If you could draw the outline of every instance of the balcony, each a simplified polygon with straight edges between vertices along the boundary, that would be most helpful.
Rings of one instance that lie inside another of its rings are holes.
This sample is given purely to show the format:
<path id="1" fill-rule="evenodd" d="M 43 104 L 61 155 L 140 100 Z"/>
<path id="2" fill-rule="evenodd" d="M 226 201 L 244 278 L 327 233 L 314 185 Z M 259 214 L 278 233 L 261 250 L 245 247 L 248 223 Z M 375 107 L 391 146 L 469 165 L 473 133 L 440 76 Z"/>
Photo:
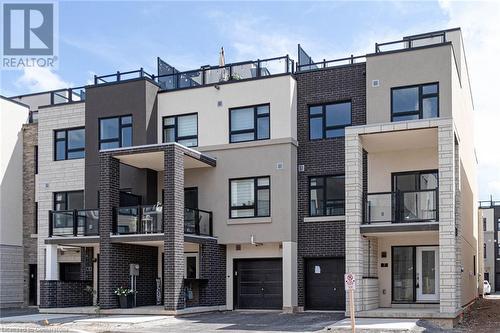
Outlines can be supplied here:
<path id="1" fill-rule="evenodd" d="M 96 209 L 84 209 L 82 210 L 49 211 L 49 237 L 71 237 L 94 236 L 99 236 L 99 211 Z"/>
<path id="2" fill-rule="evenodd" d="M 365 194 L 364 207 L 364 217 L 363 224 L 396 223 L 438 222 L 438 189 L 432 189 L 428 190 L 371 193 Z"/>
<path id="3" fill-rule="evenodd" d="M 400 40 L 375 44 L 375 53 L 381 53 L 395 51 L 399 51 L 407 49 L 411 49 L 433 45 L 443 44 L 447 42 L 446 35 L 446 31 L 440 31 L 438 32 L 406 37 Z"/>
<path id="4" fill-rule="evenodd" d="M 113 234 L 118 235 L 151 234 L 156 234 L 163 233 L 163 215 L 162 206 L 151 205 L 147 206 L 139 206 L 119 207 L 115 209 L 115 215 L 113 229 Z M 185 208 L 184 213 L 184 234 L 204 236 L 212 236 L 212 212 L 191 208 Z"/>

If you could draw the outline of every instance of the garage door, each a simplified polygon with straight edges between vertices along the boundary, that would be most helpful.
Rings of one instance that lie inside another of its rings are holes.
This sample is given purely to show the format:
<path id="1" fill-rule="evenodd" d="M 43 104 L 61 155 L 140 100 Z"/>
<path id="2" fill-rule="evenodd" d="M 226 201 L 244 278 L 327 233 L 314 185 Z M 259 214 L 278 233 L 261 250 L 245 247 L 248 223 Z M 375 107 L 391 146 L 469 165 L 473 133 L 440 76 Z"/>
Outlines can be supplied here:
<path id="1" fill-rule="evenodd" d="M 343 258 L 312 258 L 306 260 L 305 277 L 306 288 L 305 293 L 306 309 L 315 310 L 345 310 L 345 297 L 344 282 L 345 262 Z"/>
<path id="2" fill-rule="evenodd" d="M 282 259 L 245 259 L 243 260 L 235 260 L 234 266 L 235 268 L 234 274 L 235 284 L 235 308 L 242 309 L 282 309 L 282 289 Z"/>

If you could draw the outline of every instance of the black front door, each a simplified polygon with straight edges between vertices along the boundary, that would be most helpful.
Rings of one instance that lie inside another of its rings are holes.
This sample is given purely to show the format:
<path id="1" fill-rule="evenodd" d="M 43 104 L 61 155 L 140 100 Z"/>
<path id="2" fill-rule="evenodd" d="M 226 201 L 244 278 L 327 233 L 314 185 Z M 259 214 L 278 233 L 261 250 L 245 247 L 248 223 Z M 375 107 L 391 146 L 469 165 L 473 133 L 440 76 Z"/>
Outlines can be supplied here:
<path id="1" fill-rule="evenodd" d="M 30 264 L 29 267 L 29 305 L 36 305 L 37 303 L 37 265 L 35 264 Z"/>
<path id="2" fill-rule="evenodd" d="M 306 260 L 305 269 L 305 303 L 306 309 L 315 310 L 345 310 L 345 288 L 344 284 L 345 262 L 344 258 L 311 258 Z"/>
<path id="3" fill-rule="evenodd" d="M 235 302 L 234 307 L 237 309 L 282 309 L 283 305 L 282 265 L 282 259 L 242 259 L 234 261 L 234 282 Z"/>

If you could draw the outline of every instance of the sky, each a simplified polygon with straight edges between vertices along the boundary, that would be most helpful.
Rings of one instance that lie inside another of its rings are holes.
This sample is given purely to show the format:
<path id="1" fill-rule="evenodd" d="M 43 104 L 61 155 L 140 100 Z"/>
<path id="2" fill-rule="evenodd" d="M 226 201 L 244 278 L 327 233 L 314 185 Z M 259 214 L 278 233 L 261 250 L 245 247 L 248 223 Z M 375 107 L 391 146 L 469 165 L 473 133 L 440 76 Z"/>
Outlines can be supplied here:
<path id="1" fill-rule="evenodd" d="M 156 73 L 156 57 L 160 57 L 180 70 L 196 69 L 203 65 L 217 65 L 220 47 L 224 46 L 226 63 L 279 56 L 288 54 L 296 60 L 298 43 L 315 59 L 333 59 L 373 52 L 375 42 L 397 40 L 406 35 L 456 27 L 462 28 L 475 108 L 475 142 L 479 166 L 479 199 L 488 200 L 490 195 L 500 201 L 500 101 L 498 97 L 500 70 L 497 59 L 500 52 L 500 2 L 459 1 L 443 1 L 417 2 L 380 1 L 264 2 L 211 2 L 89 1 L 62 1 L 58 3 L 59 31 L 59 67 L 55 70 L 40 68 L 1 72 L 0 94 L 10 96 L 39 91 L 91 84 L 94 73 L 100 75 L 143 68 L 150 73 Z"/>

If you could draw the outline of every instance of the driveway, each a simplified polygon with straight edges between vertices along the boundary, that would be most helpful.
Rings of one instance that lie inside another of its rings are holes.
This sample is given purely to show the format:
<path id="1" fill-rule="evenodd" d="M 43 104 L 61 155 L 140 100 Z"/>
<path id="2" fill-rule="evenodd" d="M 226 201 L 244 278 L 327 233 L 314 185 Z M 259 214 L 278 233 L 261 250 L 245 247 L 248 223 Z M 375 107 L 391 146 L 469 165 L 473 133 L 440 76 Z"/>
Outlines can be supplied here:
<path id="1" fill-rule="evenodd" d="M 181 317 L 161 316 L 131 316 L 121 315 L 94 317 L 90 316 L 48 315 L 39 314 L 19 317 L 4 318 L 0 322 L 0 331 L 21 331 L 54 332 L 73 331 L 96 332 L 174 332 L 184 333 L 193 332 L 222 332 L 226 333 L 237 332 L 257 332 L 264 333 L 287 332 L 312 332 L 325 331 L 326 327 L 344 318 L 343 313 L 310 313 L 288 314 L 277 312 L 251 312 L 230 311 L 182 316 Z M 49 317 L 47 322 L 45 317 Z"/>

